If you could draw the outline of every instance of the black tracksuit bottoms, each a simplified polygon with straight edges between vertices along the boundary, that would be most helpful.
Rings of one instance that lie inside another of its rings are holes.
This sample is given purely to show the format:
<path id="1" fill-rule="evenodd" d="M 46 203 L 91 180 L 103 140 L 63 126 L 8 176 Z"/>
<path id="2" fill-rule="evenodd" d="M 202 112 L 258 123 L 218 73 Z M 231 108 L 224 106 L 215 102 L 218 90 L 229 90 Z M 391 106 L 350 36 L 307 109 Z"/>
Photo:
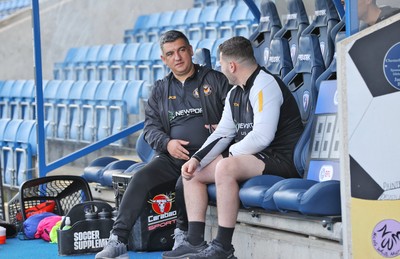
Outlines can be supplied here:
<path id="1" fill-rule="evenodd" d="M 130 232 L 137 219 L 142 213 L 147 203 L 147 192 L 161 184 L 172 182 L 176 183 L 175 198 L 177 210 L 177 227 L 185 231 L 187 230 L 187 218 L 183 192 L 183 185 L 180 177 L 181 173 L 181 166 L 187 161 L 176 159 L 167 154 L 159 154 L 150 162 L 133 175 L 122 198 L 116 219 L 114 223 L 112 233 L 118 236 L 121 241 L 127 243 Z M 178 177 L 179 179 L 177 184 Z"/>

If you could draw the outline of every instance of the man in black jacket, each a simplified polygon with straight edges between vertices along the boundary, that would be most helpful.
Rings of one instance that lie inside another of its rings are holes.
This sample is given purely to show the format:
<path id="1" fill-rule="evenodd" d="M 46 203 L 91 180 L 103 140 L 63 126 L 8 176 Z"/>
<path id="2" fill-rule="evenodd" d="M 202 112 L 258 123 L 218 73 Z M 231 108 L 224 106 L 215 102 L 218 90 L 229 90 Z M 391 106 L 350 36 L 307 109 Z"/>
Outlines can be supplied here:
<path id="1" fill-rule="evenodd" d="M 180 175 L 180 170 L 182 166 L 201 146 L 215 128 L 221 117 L 225 99 L 230 87 L 227 79 L 223 74 L 211 69 L 197 65 L 192 62 L 193 50 L 186 36 L 181 32 L 172 30 L 165 33 L 160 37 L 160 44 L 163 62 L 173 71 L 164 78 L 155 82 L 145 110 L 145 126 L 144 131 L 145 139 L 157 154 L 153 160 L 140 170 L 134 174 L 125 192 L 120 205 L 119 212 L 114 224 L 107 246 L 97 254 L 95 258 L 129 258 L 126 247 L 131 229 L 147 203 L 146 197 L 149 190 L 168 182 L 176 182 Z M 187 228 L 186 215 L 183 198 L 177 195 L 176 199 L 178 207 L 177 232 L 181 235 Z"/>
<path id="2" fill-rule="evenodd" d="M 385 6 L 379 7 L 376 2 L 376 0 L 358 0 L 358 18 L 369 26 L 373 25 L 389 17 L 398 13 L 400 13 L 400 9 L 389 6 Z"/>

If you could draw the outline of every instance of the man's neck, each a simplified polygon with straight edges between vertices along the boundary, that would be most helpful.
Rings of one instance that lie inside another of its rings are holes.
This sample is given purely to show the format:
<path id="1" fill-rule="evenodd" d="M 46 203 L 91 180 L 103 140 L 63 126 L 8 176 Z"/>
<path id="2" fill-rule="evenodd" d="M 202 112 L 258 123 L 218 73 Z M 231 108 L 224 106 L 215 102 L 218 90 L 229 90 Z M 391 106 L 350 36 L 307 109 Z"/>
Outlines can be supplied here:
<path id="1" fill-rule="evenodd" d="M 244 70 L 242 74 L 239 78 L 240 78 L 244 79 L 240 81 L 238 85 L 243 88 L 246 84 L 251 75 L 255 72 L 259 65 L 255 64 L 248 67 Z"/>
<path id="2" fill-rule="evenodd" d="M 366 23 L 369 25 L 372 25 L 376 23 L 381 12 L 381 9 L 379 7 L 375 6 L 374 6 L 368 10 L 368 15 Z"/>

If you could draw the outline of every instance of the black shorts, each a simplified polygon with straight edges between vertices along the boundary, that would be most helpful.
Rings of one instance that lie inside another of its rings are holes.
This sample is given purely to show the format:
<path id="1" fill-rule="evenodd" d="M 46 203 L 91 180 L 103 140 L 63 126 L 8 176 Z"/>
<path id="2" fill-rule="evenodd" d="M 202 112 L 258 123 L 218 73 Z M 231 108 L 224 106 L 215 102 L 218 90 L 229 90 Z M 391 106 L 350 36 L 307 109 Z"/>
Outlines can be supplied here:
<path id="1" fill-rule="evenodd" d="M 292 159 L 290 159 L 286 156 L 276 152 L 270 151 L 266 151 L 268 152 L 260 152 L 253 155 L 265 163 L 265 167 L 262 173 L 262 174 L 266 174 L 277 175 L 286 178 L 299 178 L 300 176 L 297 171 L 293 163 Z"/>

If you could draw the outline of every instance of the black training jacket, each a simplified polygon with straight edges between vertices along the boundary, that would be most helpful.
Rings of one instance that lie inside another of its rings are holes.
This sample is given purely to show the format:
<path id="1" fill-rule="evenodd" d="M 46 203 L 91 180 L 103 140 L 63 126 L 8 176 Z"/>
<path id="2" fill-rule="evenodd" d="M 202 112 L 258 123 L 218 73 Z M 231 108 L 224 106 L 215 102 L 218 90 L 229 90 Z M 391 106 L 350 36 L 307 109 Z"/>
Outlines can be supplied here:
<path id="1" fill-rule="evenodd" d="M 145 139 L 154 150 L 158 153 L 167 153 L 167 144 L 170 139 L 170 124 L 168 118 L 168 92 L 169 87 L 182 87 L 175 81 L 172 72 L 169 75 L 155 82 L 149 99 L 145 109 L 145 124 L 144 129 Z M 208 125 L 217 124 L 221 118 L 226 96 L 231 87 L 226 77 L 220 72 L 195 64 L 196 73 L 185 81 L 196 80 L 198 81 L 199 96 L 205 120 Z M 204 90 L 206 89 L 211 89 L 211 92 Z"/>

